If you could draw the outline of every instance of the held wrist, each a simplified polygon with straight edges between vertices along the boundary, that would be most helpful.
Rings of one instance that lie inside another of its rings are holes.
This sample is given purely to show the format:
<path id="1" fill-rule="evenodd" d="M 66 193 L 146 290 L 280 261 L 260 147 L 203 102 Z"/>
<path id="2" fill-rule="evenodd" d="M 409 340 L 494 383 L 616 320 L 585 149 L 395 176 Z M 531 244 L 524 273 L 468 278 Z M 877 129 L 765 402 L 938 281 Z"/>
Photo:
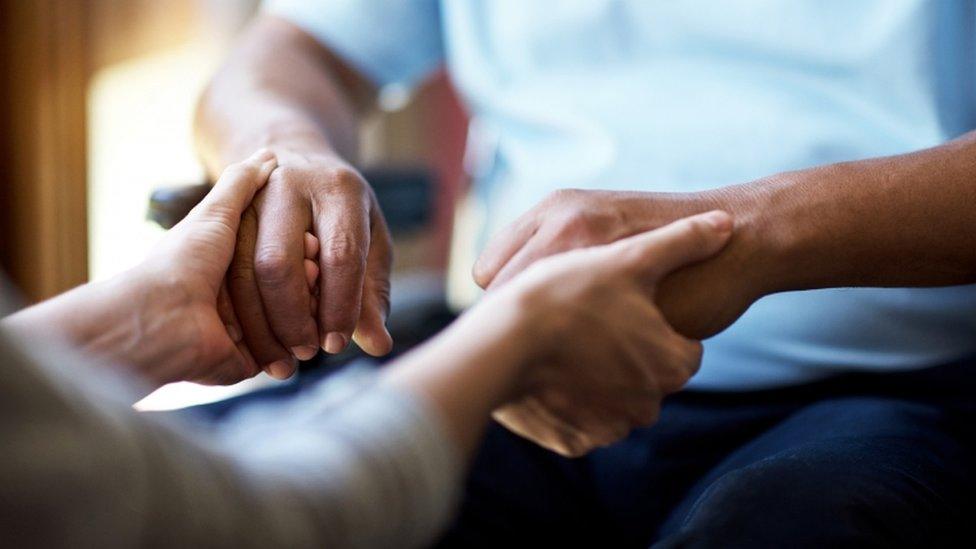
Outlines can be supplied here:
<path id="1" fill-rule="evenodd" d="M 295 121 L 291 116 L 257 125 L 252 131 L 243 131 L 230 138 L 221 149 L 220 165 L 215 167 L 214 173 L 215 177 L 223 168 L 232 163 L 248 157 L 257 150 L 264 148 L 274 151 L 281 161 L 281 156 L 294 155 L 303 155 L 336 154 L 325 135 L 317 128 L 302 120 Z"/>
<path id="2" fill-rule="evenodd" d="M 794 183 L 789 174 L 785 174 L 762 179 L 757 181 L 698 193 L 701 211 L 721 209 L 732 214 L 735 226 L 733 236 L 728 246 L 718 257 L 738 264 L 742 267 L 738 274 L 753 299 L 790 289 L 794 268 L 790 259 L 791 250 L 795 247 L 795 229 L 791 216 L 786 213 L 791 208 L 788 187 Z"/>

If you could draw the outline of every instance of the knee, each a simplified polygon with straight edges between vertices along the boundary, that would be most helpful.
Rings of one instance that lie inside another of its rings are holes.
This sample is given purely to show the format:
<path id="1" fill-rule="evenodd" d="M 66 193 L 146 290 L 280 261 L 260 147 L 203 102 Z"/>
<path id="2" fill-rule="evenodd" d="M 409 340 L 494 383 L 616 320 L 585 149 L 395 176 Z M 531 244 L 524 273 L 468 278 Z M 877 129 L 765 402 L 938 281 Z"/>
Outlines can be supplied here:
<path id="1" fill-rule="evenodd" d="M 677 547 L 778 547 L 788 543 L 792 546 L 847 546 L 852 544 L 881 545 L 914 539 L 921 534 L 917 504 L 911 479 L 904 479 L 907 486 L 880 479 L 876 466 L 844 459 L 839 456 L 807 452 L 770 458 L 730 472 L 721 477 L 706 490 L 685 516 L 680 531 L 661 545 Z"/>

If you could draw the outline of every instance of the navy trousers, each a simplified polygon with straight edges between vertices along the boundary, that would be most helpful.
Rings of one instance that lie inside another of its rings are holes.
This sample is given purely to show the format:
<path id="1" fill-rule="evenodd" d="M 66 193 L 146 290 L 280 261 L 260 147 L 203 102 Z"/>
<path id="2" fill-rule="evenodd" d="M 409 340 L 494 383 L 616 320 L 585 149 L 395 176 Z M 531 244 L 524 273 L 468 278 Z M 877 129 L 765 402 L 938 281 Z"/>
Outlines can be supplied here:
<path id="1" fill-rule="evenodd" d="M 666 400 L 658 424 L 635 432 L 626 440 L 577 460 L 558 457 L 494 425 L 474 463 L 459 518 L 441 542 L 441 547 L 479 547 L 532 544 L 543 546 L 662 547 L 866 547 L 971 545 L 976 479 L 976 362 L 954 364 L 906 374 L 848 376 L 801 387 L 746 393 L 683 393 Z"/>
<path id="2" fill-rule="evenodd" d="M 559 457 L 492 424 L 472 467 L 457 519 L 438 545 L 442 547 L 556 546 L 645 547 L 863 547 L 972 545 L 976 474 L 976 360 L 900 374 L 850 375 L 800 387 L 743 393 L 681 393 L 665 401 L 658 424 L 634 432 L 628 439 L 575 460 Z M 304 373 L 299 383 L 244 398 L 285 398 L 327 374 L 327 368 Z M 215 418 L 238 405 L 241 398 L 205 408 Z"/>

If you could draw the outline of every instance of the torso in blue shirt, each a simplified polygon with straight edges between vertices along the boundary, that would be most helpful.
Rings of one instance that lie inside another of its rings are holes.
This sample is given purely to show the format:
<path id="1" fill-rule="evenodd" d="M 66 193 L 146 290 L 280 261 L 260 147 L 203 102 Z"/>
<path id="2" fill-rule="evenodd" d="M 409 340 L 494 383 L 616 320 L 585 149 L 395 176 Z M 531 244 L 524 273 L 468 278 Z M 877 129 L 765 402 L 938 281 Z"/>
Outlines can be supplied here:
<path id="1" fill-rule="evenodd" d="M 723 2 L 684 0 L 562 0 L 558 2 L 515 0 L 446 0 L 419 2 L 427 16 L 438 9 L 440 42 L 427 44 L 427 50 L 444 56 L 451 74 L 473 112 L 480 162 L 476 184 L 487 222 L 477 246 L 555 189 L 569 187 L 618 190 L 695 191 L 747 181 L 779 172 L 840 161 L 894 154 L 935 145 L 976 126 L 974 22 L 976 6 L 968 1 L 880 0 L 736 0 Z M 762 299 L 727 331 L 707 341 L 703 366 L 692 386 L 707 389 L 745 389 L 800 383 L 843 371 L 921 368 L 976 352 L 976 287 L 930 289 L 839 289 L 779 294 Z M 381 81 L 386 60 L 354 51 L 351 29 L 317 34 Z M 349 5 L 401 4 L 390 0 L 361 1 Z M 400 19 L 399 24 L 416 32 L 423 24 Z"/>

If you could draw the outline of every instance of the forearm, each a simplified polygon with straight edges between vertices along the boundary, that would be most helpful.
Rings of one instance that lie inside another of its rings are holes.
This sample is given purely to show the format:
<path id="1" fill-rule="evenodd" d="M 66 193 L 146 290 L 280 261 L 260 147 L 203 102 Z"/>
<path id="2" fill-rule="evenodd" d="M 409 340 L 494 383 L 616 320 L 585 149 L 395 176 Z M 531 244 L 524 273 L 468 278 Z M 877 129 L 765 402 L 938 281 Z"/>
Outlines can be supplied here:
<path id="1" fill-rule="evenodd" d="M 198 144 L 207 167 L 213 175 L 227 165 L 262 147 L 316 153 L 334 153 L 348 159 L 355 158 L 358 135 L 357 108 L 361 109 L 371 90 L 353 75 L 334 70 L 334 59 L 311 37 L 287 22 L 266 15 L 258 17 L 216 75 L 200 101 L 195 124 Z"/>
<path id="2" fill-rule="evenodd" d="M 89 517 L 85 531 L 47 531 L 59 543 L 69 539 L 95 542 L 91 532 L 112 532 L 120 539 L 151 539 L 164 534 L 179 544 L 364 547 L 421 546 L 431 542 L 450 516 L 465 464 L 477 445 L 492 410 L 517 392 L 532 335 L 521 320 L 519 306 L 499 310 L 470 315 L 431 342 L 389 367 L 377 385 L 370 373 L 346 372 L 290 401 L 257 403 L 223 419 L 215 431 L 199 439 L 133 412 L 112 380 L 78 366 L 63 371 L 64 357 L 51 357 L 27 338 L 28 349 L 38 353 L 36 367 L 19 357 L 0 373 L 0 390 L 14 407 L 3 417 L 10 427 L 42 424 L 60 440 L 73 440 L 72 451 L 86 459 L 36 460 L 36 446 L 12 435 L 8 454 L 18 457 L 0 464 L 19 484 L 8 487 L 12 493 L 57 474 L 63 481 L 63 497 L 45 497 L 43 505 L 34 507 L 32 521 L 17 532 L 34 541 L 46 531 L 32 526 L 85 511 L 70 508 L 72 501 L 84 500 L 108 512 Z M 0 356 L 9 356 L 3 338 L 0 334 Z"/>
<path id="3" fill-rule="evenodd" d="M 525 384 L 523 371 L 530 360 L 528 354 L 533 348 L 531 329 L 517 319 L 522 314 L 521 305 L 502 306 L 482 303 L 433 339 L 401 359 L 385 372 L 382 382 L 419 396 L 432 405 L 443 419 L 446 430 L 463 456 L 470 456 L 479 442 L 493 410 L 513 399 Z"/>
<path id="4" fill-rule="evenodd" d="M 942 286 L 976 282 L 976 248 L 972 244 L 976 229 L 976 133 L 971 133 L 944 145 L 905 155 L 836 164 L 784 174 L 718 192 L 727 200 L 734 214 L 739 209 L 752 238 L 764 251 L 765 292 L 848 286 Z M 745 198 L 729 199 L 735 193 Z"/>
<path id="5" fill-rule="evenodd" d="M 182 299 L 179 287 L 152 292 L 141 286 L 131 271 L 109 279 L 86 284 L 9 316 L 0 322 L 3 328 L 28 339 L 35 339 L 41 336 L 46 340 L 66 343 L 88 355 L 98 357 L 105 365 L 124 368 L 131 374 L 135 374 L 148 383 L 147 389 L 156 387 L 171 379 L 183 364 L 193 361 L 191 341 L 195 327 L 185 319 L 175 318 L 172 311 L 179 310 L 178 301 Z"/>
<path id="6" fill-rule="evenodd" d="M 419 546 L 430 542 L 451 511 L 461 476 L 460 461 L 437 417 L 425 402 L 389 388 L 377 387 L 371 375 L 341 375 L 295 398 L 243 406 L 208 431 L 194 433 L 182 425 L 165 423 L 171 416 L 137 414 L 131 408 L 127 387 L 103 372 L 88 369 L 78 353 L 61 353 L 49 341 L 18 337 L 16 345 L 0 331 L 0 400 L 5 406 L 0 422 L 6 437 L 0 474 L 6 481 L 0 489 L 0 537 L 33 545 L 142 545 L 163 539 L 174 546 L 363 547 Z"/>

